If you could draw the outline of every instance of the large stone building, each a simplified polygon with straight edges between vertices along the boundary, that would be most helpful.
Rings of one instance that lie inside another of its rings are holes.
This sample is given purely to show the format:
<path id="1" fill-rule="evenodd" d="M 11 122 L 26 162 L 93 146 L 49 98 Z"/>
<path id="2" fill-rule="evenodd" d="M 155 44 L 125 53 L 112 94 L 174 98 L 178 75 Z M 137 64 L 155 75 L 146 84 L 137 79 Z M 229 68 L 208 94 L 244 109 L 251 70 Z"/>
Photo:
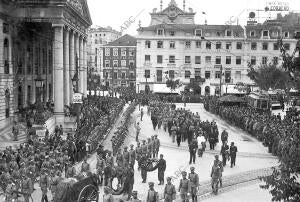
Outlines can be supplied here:
<path id="1" fill-rule="evenodd" d="M 88 29 L 88 42 L 87 46 L 88 66 L 89 69 L 93 70 L 94 74 L 103 75 L 103 65 L 102 67 L 103 61 L 102 62 L 103 54 L 103 46 L 121 37 L 121 32 L 115 31 L 117 30 L 112 29 L 112 27 L 95 27 L 97 28 L 92 28 Z"/>
<path id="2" fill-rule="evenodd" d="M 247 77 L 248 62 L 254 63 L 254 58 L 256 61 L 255 65 L 259 65 L 267 62 L 276 57 L 280 63 L 279 51 L 272 47 L 276 42 L 278 36 L 284 35 L 284 41 L 292 52 L 296 43 L 294 35 L 299 28 L 299 24 L 292 23 L 288 25 L 281 20 L 281 22 L 269 21 L 262 24 L 258 24 L 252 23 L 244 28 L 239 25 L 221 25 L 195 24 L 194 19 L 196 13 L 190 7 L 187 12 L 185 8 L 181 9 L 177 6 L 175 0 L 171 0 L 167 8 L 159 10 L 153 8 L 150 25 L 146 27 L 141 27 L 138 29 L 137 44 L 137 84 L 142 91 L 148 86 L 152 92 L 159 92 L 165 85 L 167 79 L 179 79 L 182 84 L 182 88 L 189 83 L 195 81 L 201 86 L 201 95 L 210 95 L 219 94 L 221 89 L 221 93 L 225 93 L 225 91 L 236 92 L 235 84 L 241 83 L 253 85 L 253 82 Z M 256 42 L 256 48 L 253 47 Z"/>
<path id="3" fill-rule="evenodd" d="M 105 86 L 110 87 L 135 87 L 136 73 L 136 39 L 131 36 L 126 34 L 118 39 L 105 45 L 103 49 L 103 79 Z"/>
<path id="4" fill-rule="evenodd" d="M 14 118 L 14 114 L 19 112 L 23 109 L 34 104 L 39 100 L 44 103 L 54 103 L 54 115 L 52 119 L 55 124 L 64 124 L 64 106 L 72 103 L 73 90 L 72 79 L 77 71 L 75 66 L 78 62 L 79 91 L 86 96 L 87 73 L 86 75 L 87 63 L 86 49 L 87 43 L 87 28 L 92 24 L 86 0 L 68 0 L 50 1 L 34 0 L 36 1 L 22 0 L 11 1 L 9 0 L 3 0 L 0 4 L 0 68 L 0 129 L 12 123 Z M 35 85 L 41 80 L 42 82 L 41 88 Z"/>

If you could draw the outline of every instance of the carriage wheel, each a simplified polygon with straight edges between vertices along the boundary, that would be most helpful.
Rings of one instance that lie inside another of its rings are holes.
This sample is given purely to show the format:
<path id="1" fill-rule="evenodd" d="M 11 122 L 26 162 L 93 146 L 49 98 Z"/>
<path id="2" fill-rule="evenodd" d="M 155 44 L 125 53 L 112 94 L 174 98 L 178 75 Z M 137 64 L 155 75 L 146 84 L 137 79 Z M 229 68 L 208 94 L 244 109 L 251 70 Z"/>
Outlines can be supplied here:
<path id="1" fill-rule="evenodd" d="M 78 200 L 77 202 L 98 202 L 99 198 L 98 188 L 93 185 L 88 185 L 84 187 L 81 191 L 79 195 Z"/>

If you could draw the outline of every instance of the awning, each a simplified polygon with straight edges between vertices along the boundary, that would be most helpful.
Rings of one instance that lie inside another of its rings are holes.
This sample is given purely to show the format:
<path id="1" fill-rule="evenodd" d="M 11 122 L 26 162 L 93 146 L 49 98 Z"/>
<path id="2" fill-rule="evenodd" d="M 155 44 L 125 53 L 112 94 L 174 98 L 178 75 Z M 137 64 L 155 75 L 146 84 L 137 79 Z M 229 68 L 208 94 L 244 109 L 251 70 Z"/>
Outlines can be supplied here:
<path id="1" fill-rule="evenodd" d="M 153 93 L 157 93 L 172 94 L 178 94 L 180 93 L 179 89 L 177 89 L 170 91 L 172 90 L 165 85 L 167 84 L 153 84 Z"/>

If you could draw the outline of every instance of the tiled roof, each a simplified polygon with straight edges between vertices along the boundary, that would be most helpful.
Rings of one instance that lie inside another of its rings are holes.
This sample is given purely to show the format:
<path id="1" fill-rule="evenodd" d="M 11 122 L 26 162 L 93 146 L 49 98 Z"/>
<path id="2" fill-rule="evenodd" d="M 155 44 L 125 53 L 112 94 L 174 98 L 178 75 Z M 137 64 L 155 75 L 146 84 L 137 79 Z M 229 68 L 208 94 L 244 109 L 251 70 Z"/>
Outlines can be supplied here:
<path id="1" fill-rule="evenodd" d="M 111 42 L 104 46 L 136 46 L 136 40 L 137 42 L 136 38 L 130 35 L 127 34 L 119 38 L 114 41 Z"/>

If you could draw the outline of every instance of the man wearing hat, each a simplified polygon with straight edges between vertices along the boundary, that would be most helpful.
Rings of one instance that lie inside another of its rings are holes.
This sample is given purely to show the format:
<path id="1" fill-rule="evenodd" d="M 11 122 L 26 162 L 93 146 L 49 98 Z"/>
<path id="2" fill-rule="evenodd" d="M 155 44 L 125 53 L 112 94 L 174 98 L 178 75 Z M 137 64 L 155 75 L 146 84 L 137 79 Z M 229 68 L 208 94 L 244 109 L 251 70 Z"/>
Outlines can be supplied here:
<path id="1" fill-rule="evenodd" d="M 143 143 L 141 147 L 142 151 L 142 155 L 143 154 L 147 155 L 148 149 L 146 142 L 146 140 L 143 140 Z"/>
<path id="2" fill-rule="evenodd" d="M 8 183 L 5 191 L 5 202 L 11 202 L 16 200 L 17 198 L 17 193 L 16 195 L 17 187 L 13 182 L 11 178 L 6 179 L 8 180 L 7 183 Z"/>
<path id="3" fill-rule="evenodd" d="M 155 153 L 154 157 L 158 157 L 158 154 L 160 146 L 160 141 L 157 137 L 157 134 L 155 134 L 154 137 L 155 137 L 154 141 L 155 149 Z"/>
<path id="4" fill-rule="evenodd" d="M 134 145 L 132 144 L 130 145 L 129 156 L 129 164 L 134 166 L 136 158 L 136 151 L 133 149 Z"/>
<path id="5" fill-rule="evenodd" d="M 140 198 L 139 200 L 138 197 L 138 192 L 137 191 L 133 191 L 132 194 L 132 198 L 128 201 L 133 202 L 141 202 Z"/>
<path id="6" fill-rule="evenodd" d="M 221 173 L 220 176 L 219 180 L 220 184 L 220 187 L 222 187 L 222 174 L 224 170 L 224 169 L 222 161 L 219 160 L 219 155 L 215 155 L 215 157 L 214 164 L 215 162 L 217 166 L 218 165 L 220 168 Z"/>
<path id="7" fill-rule="evenodd" d="M 122 150 L 120 147 L 116 156 L 116 162 L 119 167 L 123 167 L 124 162 L 123 153 L 122 155 Z"/>
<path id="8" fill-rule="evenodd" d="M 160 158 L 157 167 L 158 165 L 158 175 L 159 185 L 163 185 L 164 183 L 164 173 L 166 169 L 166 162 L 164 158 L 163 160 L 163 154 L 160 154 Z"/>
<path id="9" fill-rule="evenodd" d="M 140 142 L 137 142 L 136 153 L 136 159 L 138 163 L 141 157 L 142 151 L 141 145 L 140 147 Z M 138 164 L 138 170 L 140 170 L 140 165 Z"/>
<path id="10" fill-rule="evenodd" d="M 128 151 L 128 147 L 126 146 L 124 147 L 123 156 L 123 166 L 126 167 L 129 165 L 130 155 Z"/>
<path id="11" fill-rule="evenodd" d="M 191 190 L 192 200 L 193 202 L 197 202 L 197 191 L 199 190 L 197 190 L 199 186 L 199 177 L 197 173 L 195 173 L 195 168 L 193 167 L 190 168 L 191 172 L 192 173 L 189 173 L 188 179 L 190 180 Z"/>
<path id="12" fill-rule="evenodd" d="M 164 190 L 164 202 L 174 202 L 172 201 L 176 199 L 176 191 L 175 187 L 171 182 L 171 177 L 167 177 L 167 183 Z"/>
<path id="13" fill-rule="evenodd" d="M 147 154 L 148 158 L 151 158 L 153 149 L 153 143 L 151 139 L 152 138 L 148 138 L 147 149 Z"/>
<path id="14" fill-rule="evenodd" d="M 237 148 L 234 144 L 234 142 L 231 142 L 230 151 L 231 166 L 231 169 L 234 165 L 235 167 L 236 157 L 236 153 L 238 152 Z"/>
<path id="15" fill-rule="evenodd" d="M 67 161 L 66 164 L 66 173 L 65 174 L 66 178 L 74 178 L 72 177 L 76 176 L 76 170 L 74 166 L 72 166 L 70 161 Z"/>
<path id="16" fill-rule="evenodd" d="M 158 191 L 157 193 L 154 189 L 154 183 L 152 182 L 147 183 L 149 184 L 149 189 L 148 191 L 147 198 L 146 202 L 159 202 L 159 198 Z"/>
<path id="17" fill-rule="evenodd" d="M 86 172 L 86 173 L 90 172 L 90 165 L 91 164 L 87 163 L 87 155 L 86 157 L 85 155 L 84 160 L 81 167 L 81 172 Z"/>
<path id="18" fill-rule="evenodd" d="M 180 181 L 179 188 L 180 196 L 182 201 L 185 202 L 189 200 L 189 197 L 188 197 L 191 191 L 191 186 L 190 181 L 186 178 L 187 174 L 186 170 L 185 172 L 184 170 L 182 173 L 182 179 Z"/>
<path id="19" fill-rule="evenodd" d="M 49 156 L 47 155 L 46 154 L 45 159 L 41 167 L 42 168 L 50 169 L 50 167 Z"/>
<path id="20" fill-rule="evenodd" d="M 49 187 L 50 187 L 48 176 L 46 172 L 47 172 L 47 169 L 45 168 L 43 168 L 41 172 L 39 183 L 41 188 L 42 193 L 42 197 L 41 202 L 48 202 L 47 192 Z"/>
<path id="21" fill-rule="evenodd" d="M 100 179 L 100 183 L 102 186 L 103 181 L 103 177 L 105 165 L 105 161 L 102 157 L 102 154 L 101 153 L 97 155 L 97 160 L 96 167 L 97 173 Z"/>
<path id="22" fill-rule="evenodd" d="M 141 167 L 141 176 L 143 180 L 142 183 L 146 183 L 147 177 L 146 163 L 147 159 L 146 154 L 143 153 L 139 162 L 139 166 Z"/>

